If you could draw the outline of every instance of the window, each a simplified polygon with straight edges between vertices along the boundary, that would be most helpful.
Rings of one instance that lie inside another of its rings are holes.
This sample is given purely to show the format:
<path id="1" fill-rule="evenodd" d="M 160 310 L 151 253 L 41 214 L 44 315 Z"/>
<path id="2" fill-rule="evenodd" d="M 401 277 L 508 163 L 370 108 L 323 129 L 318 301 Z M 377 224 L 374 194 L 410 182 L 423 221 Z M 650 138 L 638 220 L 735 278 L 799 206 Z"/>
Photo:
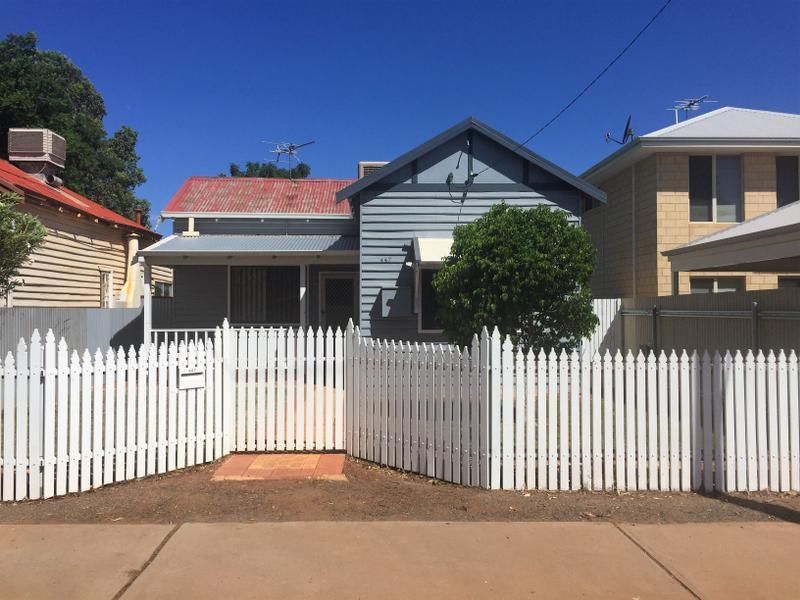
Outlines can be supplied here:
<path id="1" fill-rule="evenodd" d="M 739 156 L 689 156 L 689 185 L 690 221 L 699 222 L 738 222 L 742 220 L 742 198 L 741 161 Z"/>
<path id="2" fill-rule="evenodd" d="M 800 289 L 800 277 L 796 277 L 778 276 L 778 289 Z"/>
<path id="3" fill-rule="evenodd" d="M 713 169 L 712 165 L 713 157 L 709 156 L 690 156 L 689 161 L 689 181 L 690 215 L 690 221 L 713 221 L 713 194 L 712 175 Z"/>
<path id="4" fill-rule="evenodd" d="M 164 282 L 156 281 L 153 285 L 153 297 L 165 297 L 172 298 L 174 295 L 173 288 L 173 284 L 169 282 Z"/>
<path id="5" fill-rule="evenodd" d="M 742 193 L 741 170 L 740 156 L 717 156 L 716 161 L 716 222 L 741 222 Z"/>
<path id="6" fill-rule="evenodd" d="M 740 292 L 744 291 L 744 277 L 722 277 L 718 278 L 690 277 L 690 294 L 697 294 L 723 293 L 734 292 Z"/>
<path id="7" fill-rule="evenodd" d="M 111 284 L 111 272 L 106 270 L 100 270 L 100 308 L 110 308 Z"/>
<path id="8" fill-rule="evenodd" d="M 777 206 L 780 207 L 794 202 L 800 200 L 800 187 L 798 161 L 800 161 L 800 157 L 794 156 L 776 156 L 776 180 Z"/>
<path id="9" fill-rule="evenodd" d="M 230 307 L 231 321 L 236 324 L 257 325 L 295 325 L 300 323 L 300 269 L 295 266 L 275 266 L 257 267 L 231 267 L 230 278 Z"/>
<path id="10" fill-rule="evenodd" d="M 432 279 L 439 269 L 419 268 L 419 319 L 418 324 L 420 332 L 440 332 L 442 328 L 437 316 L 438 304 L 435 291 L 432 285 Z"/>

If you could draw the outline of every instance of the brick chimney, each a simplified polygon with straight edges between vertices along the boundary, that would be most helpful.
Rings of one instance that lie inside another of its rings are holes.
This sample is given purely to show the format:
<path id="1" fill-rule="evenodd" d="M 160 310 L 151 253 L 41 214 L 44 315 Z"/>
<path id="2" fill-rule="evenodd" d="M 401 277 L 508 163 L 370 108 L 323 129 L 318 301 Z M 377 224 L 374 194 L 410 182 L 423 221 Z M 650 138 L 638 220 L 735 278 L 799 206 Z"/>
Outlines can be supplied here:
<path id="1" fill-rule="evenodd" d="M 135 222 L 139 225 L 142 225 L 142 222 L 143 212 L 141 208 L 135 208 L 134 211 L 134 218 Z"/>

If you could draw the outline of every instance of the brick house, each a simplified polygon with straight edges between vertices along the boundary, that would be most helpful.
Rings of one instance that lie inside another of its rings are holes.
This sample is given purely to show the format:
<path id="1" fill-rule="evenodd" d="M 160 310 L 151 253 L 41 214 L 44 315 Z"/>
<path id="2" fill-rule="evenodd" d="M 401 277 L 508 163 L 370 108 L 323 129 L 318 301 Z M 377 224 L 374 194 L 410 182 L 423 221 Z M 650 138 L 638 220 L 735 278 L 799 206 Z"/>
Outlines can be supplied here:
<path id="1" fill-rule="evenodd" d="M 800 115 L 725 107 L 637 138 L 583 173 L 582 177 L 607 193 L 607 204 L 595 205 L 584 214 L 582 222 L 599 251 L 592 289 L 597 297 L 627 297 L 753 290 L 800 286 L 797 274 L 741 272 L 710 272 L 672 273 L 664 252 L 798 200 L 798 156 L 800 152 Z"/>

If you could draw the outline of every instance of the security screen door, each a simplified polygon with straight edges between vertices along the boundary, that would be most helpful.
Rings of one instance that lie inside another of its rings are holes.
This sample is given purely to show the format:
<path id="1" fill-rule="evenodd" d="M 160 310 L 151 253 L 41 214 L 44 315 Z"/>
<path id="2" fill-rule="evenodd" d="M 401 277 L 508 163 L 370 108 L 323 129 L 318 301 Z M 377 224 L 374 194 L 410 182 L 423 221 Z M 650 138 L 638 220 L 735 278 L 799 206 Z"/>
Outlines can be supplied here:
<path id="1" fill-rule="evenodd" d="M 337 326 L 344 329 L 351 318 L 357 323 L 356 314 L 356 274 L 350 273 L 344 274 L 326 273 L 320 274 L 321 283 L 320 324 L 324 329 L 331 327 L 334 331 Z"/>

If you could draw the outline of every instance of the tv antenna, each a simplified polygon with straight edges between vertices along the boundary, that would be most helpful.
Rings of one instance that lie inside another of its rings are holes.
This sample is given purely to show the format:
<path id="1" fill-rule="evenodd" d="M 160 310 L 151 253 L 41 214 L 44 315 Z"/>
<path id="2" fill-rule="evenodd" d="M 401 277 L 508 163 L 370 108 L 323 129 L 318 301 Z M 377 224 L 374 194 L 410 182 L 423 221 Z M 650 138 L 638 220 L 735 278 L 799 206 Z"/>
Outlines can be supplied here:
<path id="1" fill-rule="evenodd" d="M 683 112 L 685 121 L 690 111 L 697 111 L 703 103 L 715 103 L 719 101 L 710 99 L 707 94 L 700 97 L 683 99 L 675 101 L 675 105 L 671 108 L 665 110 L 670 110 L 674 111 L 676 125 L 679 121 L 679 113 Z"/>
<path id="2" fill-rule="evenodd" d="M 606 143 L 612 141 L 620 145 L 624 145 L 634 138 L 635 136 L 633 129 L 631 127 L 631 115 L 629 115 L 626 121 L 623 132 L 622 140 L 615 139 L 610 133 L 605 133 L 605 139 Z"/>
<path id="3" fill-rule="evenodd" d="M 300 163 L 298 151 L 301 148 L 314 144 L 315 140 L 312 140 L 301 144 L 297 144 L 289 142 L 273 142 L 265 141 L 263 142 L 275 146 L 270 152 L 276 155 L 274 162 L 276 165 L 280 163 L 281 156 L 285 156 L 289 167 L 290 177 L 293 181 L 293 173 L 294 167 Z"/>

